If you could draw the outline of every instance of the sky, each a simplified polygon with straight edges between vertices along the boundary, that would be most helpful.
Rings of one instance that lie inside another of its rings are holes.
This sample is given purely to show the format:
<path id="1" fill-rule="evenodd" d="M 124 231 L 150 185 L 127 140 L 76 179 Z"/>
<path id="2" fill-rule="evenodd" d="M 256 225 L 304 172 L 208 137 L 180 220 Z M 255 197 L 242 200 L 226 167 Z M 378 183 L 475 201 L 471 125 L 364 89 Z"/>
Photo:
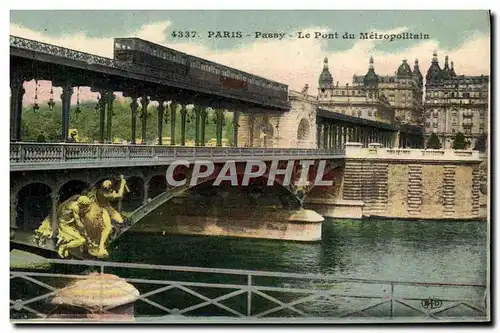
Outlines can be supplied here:
<path id="1" fill-rule="evenodd" d="M 138 37 L 197 56 L 287 84 L 291 90 L 299 90 L 306 84 L 310 86 L 309 93 L 315 95 L 324 57 L 329 58 L 329 68 L 335 82 L 339 81 L 339 85 L 351 84 L 353 75 L 366 73 L 370 56 L 374 57 L 376 73 L 380 75 L 393 75 L 404 58 L 413 66 L 415 59 L 419 60 L 421 72 L 425 76 L 431 61 L 433 51 L 437 51 L 441 67 L 447 54 L 454 63 L 455 71 L 458 75 L 490 75 L 490 34 L 489 13 L 485 11 L 446 10 L 438 11 L 348 11 L 308 10 L 250 11 L 230 10 L 180 11 L 144 10 L 124 11 L 105 10 L 99 11 L 85 11 L 26 10 L 10 12 L 10 34 L 108 57 L 113 56 L 113 37 Z M 359 33 L 371 31 L 381 33 L 424 33 L 431 37 L 426 40 L 359 40 Z M 304 35 L 308 32 L 337 33 L 341 36 L 346 32 L 355 34 L 356 39 L 296 38 L 299 31 Z M 208 38 L 209 31 L 242 31 L 243 38 Z M 255 38 L 255 32 L 270 33 L 285 33 L 283 40 Z M 25 102 L 32 103 L 34 95 L 34 82 L 25 83 Z M 173 38 L 173 31 L 197 31 L 197 38 Z M 50 89 L 50 83 L 39 82 L 39 99 L 46 100 Z M 84 88 L 80 88 L 80 99 L 96 99 L 97 95 Z M 59 100 L 60 90 L 54 89 L 55 99 Z M 73 103 L 77 100 L 74 93 Z"/>

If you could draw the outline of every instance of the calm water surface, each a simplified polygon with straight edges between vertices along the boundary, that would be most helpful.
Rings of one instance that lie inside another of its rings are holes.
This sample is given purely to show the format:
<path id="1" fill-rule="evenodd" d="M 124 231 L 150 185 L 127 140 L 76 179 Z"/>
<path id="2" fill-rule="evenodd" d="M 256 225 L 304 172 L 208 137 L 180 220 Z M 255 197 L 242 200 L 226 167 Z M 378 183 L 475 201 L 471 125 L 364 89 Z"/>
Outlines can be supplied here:
<path id="1" fill-rule="evenodd" d="M 349 278 L 421 282 L 478 283 L 485 284 L 487 271 L 487 243 L 485 222 L 429 222 L 374 220 L 326 220 L 323 226 L 322 241 L 312 243 L 220 237 L 165 236 L 148 234 L 126 233 L 109 247 L 110 261 L 201 267 L 326 274 Z M 312 281 L 283 279 L 253 276 L 252 281 L 256 284 L 283 287 L 297 287 L 307 290 L 328 290 L 336 294 L 377 295 L 377 299 L 336 297 L 297 305 L 297 309 L 318 317 L 334 317 L 361 309 L 390 296 L 391 288 L 389 284 L 370 284 L 354 282 Z M 473 300 L 475 307 L 483 307 L 484 289 L 475 287 L 414 287 L 401 285 L 393 287 L 394 298 L 410 301 L 413 309 L 400 304 L 387 302 L 358 315 L 362 317 L 387 317 L 392 315 L 398 317 L 422 317 L 421 300 L 431 297 L 443 300 L 443 308 L 458 299 Z M 185 273 L 152 270 L 117 268 L 106 268 L 106 272 L 123 277 L 156 280 L 187 281 L 247 285 L 246 276 L 220 275 L 201 273 Z M 195 306 L 203 301 L 183 290 L 174 288 L 148 297 L 148 299 L 170 309 L 183 309 Z M 135 317 L 152 317 L 165 316 L 166 312 L 147 303 L 135 302 Z M 251 315 L 272 309 L 278 305 L 252 292 Z M 222 302 L 227 306 L 243 314 L 247 311 L 247 292 Z M 212 304 L 189 312 L 193 316 L 227 316 L 228 312 Z M 446 311 L 446 317 L 473 317 L 482 316 L 480 312 L 462 306 Z M 212 299 L 233 291 L 219 288 L 199 288 L 190 286 L 192 290 Z M 21 293 L 13 299 L 22 298 L 28 292 L 40 295 L 29 282 L 17 279 L 22 285 L 10 289 Z M 266 293 L 286 303 L 295 301 L 300 294 Z M 153 291 L 162 285 L 133 282 L 143 295 Z M 54 267 L 52 272 L 79 273 L 80 267 L 68 267 Z M 283 310 L 275 316 L 298 316 L 287 310 Z M 24 318 L 23 314 L 13 313 L 12 317 Z M 64 287 L 66 280 L 56 281 Z M 48 304 L 38 304 L 39 308 L 45 308 Z M 89 268 L 95 271 L 99 268 Z"/>
<path id="2" fill-rule="evenodd" d="M 332 274 L 338 276 L 385 280 L 444 282 L 465 282 L 486 283 L 487 249 L 486 222 L 456 222 L 372 220 L 357 221 L 349 220 L 326 220 L 323 226 L 322 241 L 313 243 L 235 238 L 148 235 L 142 234 L 125 234 L 110 247 L 111 256 L 110 260 L 156 264 L 276 271 L 300 273 L 311 273 Z"/>

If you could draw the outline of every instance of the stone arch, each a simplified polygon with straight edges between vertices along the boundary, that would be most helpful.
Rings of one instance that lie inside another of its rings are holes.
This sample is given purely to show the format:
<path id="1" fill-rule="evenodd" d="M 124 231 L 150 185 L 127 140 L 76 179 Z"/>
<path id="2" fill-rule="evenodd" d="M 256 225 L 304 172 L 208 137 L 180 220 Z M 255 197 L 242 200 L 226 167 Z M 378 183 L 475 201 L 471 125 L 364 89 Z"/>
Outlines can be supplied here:
<path id="1" fill-rule="evenodd" d="M 140 210 L 137 210 L 130 216 L 135 224 L 141 219 L 170 200 L 175 198 L 179 199 L 185 196 L 189 192 L 194 195 L 194 200 L 216 195 L 217 190 L 225 191 L 227 188 L 236 188 L 231 186 L 229 180 L 227 183 L 223 182 L 218 187 L 211 186 L 211 182 L 216 181 L 217 173 L 211 174 L 211 176 L 201 180 L 193 187 L 189 187 L 189 176 L 186 180 L 186 184 L 182 186 L 170 188 L 169 191 L 161 194 L 162 198 L 142 206 Z M 280 201 L 282 201 L 282 206 L 291 209 L 297 209 L 301 207 L 302 202 L 295 194 L 294 189 L 290 186 L 284 186 L 277 176 L 273 185 L 278 185 L 281 190 Z M 249 194 L 254 197 L 258 197 L 258 192 L 255 188 L 260 186 L 261 189 L 268 188 L 267 183 L 268 175 L 265 174 L 253 181 L 254 188 L 251 189 Z M 237 164 L 238 184 L 241 184 L 242 178 L 246 167 L 242 164 Z"/>
<path id="2" fill-rule="evenodd" d="M 302 118 L 299 123 L 297 134 L 297 140 L 302 141 L 309 140 L 310 132 L 310 126 L 309 122 L 306 118 Z"/>
<path id="3" fill-rule="evenodd" d="M 32 231 L 39 227 L 40 223 L 51 213 L 52 207 L 52 189 L 48 184 L 40 182 L 33 182 L 23 187 L 17 192 L 16 197 L 17 201 L 16 206 L 16 225 L 21 230 Z"/>
<path id="4" fill-rule="evenodd" d="M 58 192 L 59 196 L 59 201 L 62 202 L 74 195 L 83 193 L 84 192 L 89 189 L 90 184 L 86 181 L 79 179 L 74 179 L 69 181 L 68 181 L 63 184 L 59 186 Z"/>
<path id="5" fill-rule="evenodd" d="M 341 198 L 343 171 L 344 173 L 344 167 L 341 165 L 335 163 L 333 164 L 328 164 L 326 168 L 324 173 L 323 180 L 328 181 L 332 179 L 333 183 L 331 187 L 319 186 L 313 186 L 307 189 L 305 195 L 304 200 L 307 204 L 307 199 L 316 199 L 320 198 L 325 199 L 339 199 Z"/>
<path id="6" fill-rule="evenodd" d="M 274 128 L 270 121 L 268 116 L 263 116 L 257 123 L 254 130 L 254 147 L 262 147 L 269 148 L 273 147 L 274 143 Z"/>
<path id="7" fill-rule="evenodd" d="M 168 187 L 165 174 L 156 174 L 151 176 L 147 178 L 148 190 L 148 196 L 149 198 L 153 198 L 162 193 L 166 191 Z"/>
<path id="8" fill-rule="evenodd" d="M 122 200 L 122 210 L 126 212 L 131 212 L 143 205 L 145 193 L 144 192 L 144 179 L 139 176 L 131 176 L 126 179 L 128 188 L 131 192 L 125 192 L 124 196 Z"/>

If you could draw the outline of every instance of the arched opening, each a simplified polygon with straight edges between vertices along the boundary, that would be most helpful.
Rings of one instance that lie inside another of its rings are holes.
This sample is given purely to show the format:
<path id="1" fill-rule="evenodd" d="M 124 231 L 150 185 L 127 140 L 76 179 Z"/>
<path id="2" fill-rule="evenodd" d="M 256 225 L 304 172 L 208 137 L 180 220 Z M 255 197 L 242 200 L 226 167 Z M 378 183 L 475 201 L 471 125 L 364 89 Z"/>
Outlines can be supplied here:
<path id="1" fill-rule="evenodd" d="M 305 140 L 309 140 L 310 129 L 309 122 L 307 119 L 303 118 L 300 122 L 298 127 L 297 138 L 300 141 Z"/>
<path id="2" fill-rule="evenodd" d="M 167 190 L 167 184 L 165 175 L 155 175 L 150 179 L 149 184 L 148 197 L 150 198 L 154 198 Z"/>
<path id="3" fill-rule="evenodd" d="M 41 223 L 51 212 L 52 208 L 51 189 L 48 185 L 41 183 L 32 183 L 22 188 L 18 193 L 18 199 L 16 209 L 16 224 L 20 230 L 32 231 L 38 228 Z"/>
<path id="4" fill-rule="evenodd" d="M 71 180 L 66 183 L 62 186 L 61 187 L 59 191 L 59 201 L 62 202 L 66 200 L 72 196 L 77 194 L 81 194 L 88 189 L 89 184 L 80 180 Z"/>
<path id="5" fill-rule="evenodd" d="M 296 197 L 286 188 L 276 181 L 271 187 L 267 185 L 268 179 L 265 177 L 254 178 L 250 179 L 248 186 L 233 186 L 228 182 L 223 182 L 217 186 L 212 185 L 215 179 L 209 180 L 189 189 L 182 196 L 174 198 L 172 202 L 173 206 L 180 214 L 206 216 L 204 215 L 224 216 L 231 216 L 243 218 L 247 215 L 259 215 L 259 213 L 296 209 L 300 208 L 300 204 Z M 243 175 L 238 174 L 238 184 L 241 184 Z"/>
<path id="6" fill-rule="evenodd" d="M 305 203 L 307 204 L 309 198 L 313 201 L 316 199 L 330 199 L 335 200 L 341 198 L 341 188 L 343 173 L 343 167 L 335 167 L 330 169 L 326 168 L 324 175 L 322 176 L 322 180 L 327 181 L 333 181 L 333 184 L 330 186 L 314 186 L 310 188 L 307 192 L 305 196 Z"/>
<path id="7" fill-rule="evenodd" d="M 137 176 L 133 176 L 126 179 L 129 192 L 126 191 L 122 200 L 122 211 L 127 212 L 131 212 L 143 205 L 144 195 L 144 183 L 143 179 Z"/>
<path id="8" fill-rule="evenodd" d="M 273 147 L 274 140 L 273 139 L 274 135 L 274 131 L 273 127 L 267 119 L 264 119 L 259 129 L 257 139 L 260 140 L 260 146 L 265 148 L 272 147 Z"/>

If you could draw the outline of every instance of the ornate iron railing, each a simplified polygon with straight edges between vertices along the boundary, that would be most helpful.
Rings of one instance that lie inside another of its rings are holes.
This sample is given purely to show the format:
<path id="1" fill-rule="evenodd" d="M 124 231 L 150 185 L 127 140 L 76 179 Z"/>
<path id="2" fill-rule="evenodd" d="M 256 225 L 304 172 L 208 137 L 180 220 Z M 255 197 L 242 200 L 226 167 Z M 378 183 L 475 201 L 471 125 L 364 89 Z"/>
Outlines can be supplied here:
<path id="1" fill-rule="evenodd" d="M 320 149 L 283 148 L 248 148 L 226 147 L 177 147 L 145 145 L 94 144 L 44 143 L 10 143 L 10 160 L 11 170 L 25 170 L 25 167 L 38 169 L 51 168 L 65 168 L 69 166 L 77 167 L 84 166 L 102 166 L 107 165 L 111 167 L 117 166 L 140 165 L 159 165 L 180 159 L 193 160 L 205 159 L 210 160 L 243 160 L 253 158 L 263 158 L 274 159 L 282 157 L 286 159 L 317 158 L 340 158 L 344 156 L 344 150 Z"/>
<path id="2" fill-rule="evenodd" d="M 57 310 L 49 306 L 47 301 L 56 293 L 57 289 L 66 286 L 68 281 L 85 278 L 90 269 L 97 272 L 117 275 L 134 285 L 141 293 L 135 304 L 135 319 L 159 322 L 188 320 L 194 317 L 230 317 L 260 320 L 288 317 L 310 320 L 321 318 L 339 322 L 343 318 L 366 317 L 376 320 L 390 319 L 395 320 L 400 319 L 416 321 L 487 321 L 490 317 L 488 289 L 485 285 L 473 283 L 429 283 L 359 279 L 325 275 L 211 268 L 89 261 L 46 259 L 53 265 L 52 272 L 10 270 L 11 286 L 11 320 L 25 320 L 29 319 L 48 320 L 56 317 Z M 101 313 L 112 313 L 113 307 L 100 308 Z M 39 288 L 39 292 L 34 292 L 34 287 Z"/>

